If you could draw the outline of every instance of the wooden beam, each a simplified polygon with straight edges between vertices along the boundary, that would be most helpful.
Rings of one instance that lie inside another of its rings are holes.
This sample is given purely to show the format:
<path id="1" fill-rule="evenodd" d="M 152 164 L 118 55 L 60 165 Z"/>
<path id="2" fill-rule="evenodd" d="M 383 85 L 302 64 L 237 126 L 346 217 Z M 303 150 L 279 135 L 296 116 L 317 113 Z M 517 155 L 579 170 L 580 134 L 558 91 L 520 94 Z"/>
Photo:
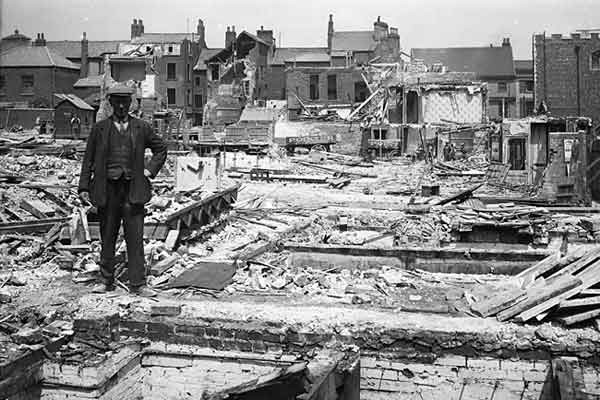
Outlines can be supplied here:
<path id="1" fill-rule="evenodd" d="M 526 299 L 503 311 L 496 316 L 499 321 L 505 321 L 519 314 L 551 299 L 569 290 L 577 287 L 582 284 L 582 280 L 572 276 L 565 276 L 559 279 L 558 279 L 548 286 L 530 290 Z"/>
<path id="2" fill-rule="evenodd" d="M 593 305 L 599 305 L 600 303 L 600 296 L 595 296 L 597 297 L 588 297 L 562 301 L 559 306 L 560 309 L 564 308 L 581 307 Z"/>
<path id="3" fill-rule="evenodd" d="M 552 360 L 552 380 L 553 394 L 551 397 L 556 400 L 584 400 L 592 398 L 585 391 L 585 384 L 583 372 L 579 364 L 579 360 L 575 357 L 560 357 Z"/>
<path id="4" fill-rule="evenodd" d="M 561 302 L 579 294 L 580 292 L 593 286 L 600 282 L 600 261 L 596 261 L 595 263 L 587 267 L 585 271 L 577 276 L 581 279 L 582 284 L 556 296 L 525 311 L 518 315 L 515 319 L 521 322 L 525 322 L 550 309 L 560 304 Z"/>

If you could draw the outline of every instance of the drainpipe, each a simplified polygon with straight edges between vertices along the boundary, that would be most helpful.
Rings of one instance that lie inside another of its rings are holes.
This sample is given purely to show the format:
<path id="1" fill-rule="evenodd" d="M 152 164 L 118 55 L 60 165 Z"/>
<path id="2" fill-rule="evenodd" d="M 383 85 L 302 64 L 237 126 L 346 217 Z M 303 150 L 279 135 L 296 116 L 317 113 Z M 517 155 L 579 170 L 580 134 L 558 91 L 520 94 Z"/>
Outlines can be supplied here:
<path id="1" fill-rule="evenodd" d="M 576 61 L 576 85 L 577 105 L 577 116 L 581 116 L 580 90 L 580 48 L 579 46 L 575 46 L 574 51 L 575 49 Z"/>
<path id="2" fill-rule="evenodd" d="M 535 74 L 535 67 L 536 63 L 535 56 L 535 34 L 532 35 L 531 43 L 531 47 L 533 67 L 532 72 L 533 70 L 533 75 L 534 83 L 532 100 L 533 102 L 533 109 L 535 113 L 536 105 L 536 90 L 535 79 L 536 81 Z"/>

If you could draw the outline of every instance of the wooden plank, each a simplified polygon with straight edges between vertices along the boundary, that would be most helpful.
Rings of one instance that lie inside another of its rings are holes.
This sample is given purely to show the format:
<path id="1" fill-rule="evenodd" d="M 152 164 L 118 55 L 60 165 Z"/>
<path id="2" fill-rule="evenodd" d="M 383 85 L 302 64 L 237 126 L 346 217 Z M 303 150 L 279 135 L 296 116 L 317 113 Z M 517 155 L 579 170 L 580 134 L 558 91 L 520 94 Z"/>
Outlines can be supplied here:
<path id="1" fill-rule="evenodd" d="M 546 311 L 560 304 L 561 302 L 579 294 L 580 292 L 593 286 L 600 282 L 600 261 L 597 261 L 590 266 L 582 273 L 576 276 L 581 279 L 582 283 L 580 286 L 573 288 L 527 310 L 522 312 L 516 317 L 516 321 L 525 322 Z"/>
<path id="2" fill-rule="evenodd" d="M 180 231 L 174 229 L 169 231 L 165 240 L 165 247 L 170 251 L 174 250 L 177 244 L 178 238 L 179 240 Z"/>
<path id="3" fill-rule="evenodd" d="M 505 321 L 529 309 L 547 301 L 561 294 L 582 284 L 582 280 L 576 277 L 570 276 L 565 276 L 558 279 L 546 287 L 531 289 L 528 294 L 526 299 L 503 311 L 496 316 L 499 321 Z"/>
<path id="4" fill-rule="evenodd" d="M 50 230 L 57 222 L 63 222 L 69 219 L 61 216 L 57 218 L 49 218 L 41 220 L 22 221 L 18 221 L 0 224 L 0 233 L 4 232 L 17 233 L 26 233 L 46 231 Z"/>
<path id="5" fill-rule="evenodd" d="M 527 297 L 527 292 L 520 288 L 514 288 L 504 291 L 488 299 L 476 303 L 471 306 L 471 310 L 477 315 L 482 317 L 486 317 L 494 315 L 508 308 L 513 306 L 522 301 Z"/>
<path id="6" fill-rule="evenodd" d="M 564 317 L 559 318 L 559 320 L 566 325 L 572 325 L 576 323 L 582 322 L 600 316 L 600 308 L 592 310 Z"/>
<path id="7" fill-rule="evenodd" d="M 566 300 L 560 303 L 559 308 L 561 309 L 566 308 L 577 307 L 581 307 L 600 304 L 600 296 L 595 296 L 597 297 L 590 297 L 574 299 L 570 300 Z"/>
<path id="8" fill-rule="evenodd" d="M 31 200 L 27 199 L 22 199 L 19 204 L 21 208 L 27 211 L 31 214 L 37 218 L 42 219 L 52 217 L 55 213 L 54 209 L 51 208 L 43 202 L 39 200 L 35 199 Z"/>
<path id="9" fill-rule="evenodd" d="M 23 218 L 14 210 L 8 207 L 4 207 L 4 211 L 11 217 L 17 221 L 24 221 L 24 218 Z"/>
<path id="10" fill-rule="evenodd" d="M 440 200 L 435 204 L 437 205 L 442 205 L 458 200 L 466 199 L 472 196 L 473 192 L 481 187 L 485 183 L 482 183 L 460 192 L 456 194 L 445 198 Z"/>
<path id="11" fill-rule="evenodd" d="M 591 288 L 589 289 L 583 290 L 580 294 L 583 296 L 600 296 L 600 289 Z"/>
<path id="12" fill-rule="evenodd" d="M 54 203 L 56 207 L 59 212 L 64 214 L 65 215 L 69 215 L 69 210 L 73 207 L 62 200 L 48 189 L 44 188 L 38 188 L 42 193 L 44 193 L 45 197 Z"/>
<path id="13" fill-rule="evenodd" d="M 175 264 L 180 258 L 179 254 L 174 254 L 158 262 L 151 267 L 150 274 L 154 276 L 160 276 Z"/>
<path id="14" fill-rule="evenodd" d="M 63 223 L 61 222 L 57 222 L 56 225 L 55 223 L 45 236 L 44 241 L 43 248 L 47 248 L 49 246 L 56 240 L 60 237 L 60 232 L 62 228 Z"/>

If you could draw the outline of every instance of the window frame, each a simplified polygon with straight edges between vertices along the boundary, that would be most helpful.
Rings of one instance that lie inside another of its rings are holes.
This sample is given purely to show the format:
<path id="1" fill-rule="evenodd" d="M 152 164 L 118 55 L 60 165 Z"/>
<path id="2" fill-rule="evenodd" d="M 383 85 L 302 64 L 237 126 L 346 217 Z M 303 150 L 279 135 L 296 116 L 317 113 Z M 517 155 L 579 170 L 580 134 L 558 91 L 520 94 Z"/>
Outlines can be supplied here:
<path id="1" fill-rule="evenodd" d="M 500 81 L 502 82 L 497 82 L 497 89 L 499 93 L 503 93 L 508 91 L 508 83 L 504 81 Z"/>
<path id="2" fill-rule="evenodd" d="M 309 77 L 309 99 L 312 100 L 319 100 L 319 74 L 310 74 Z M 312 78 L 317 78 L 315 79 Z"/>
<path id="3" fill-rule="evenodd" d="M 592 51 L 590 55 L 590 70 L 593 71 L 600 71 L 600 49 L 598 50 Z M 596 65 L 595 67 L 594 65 L 594 61 L 595 57 L 597 62 Z"/>
<path id="4" fill-rule="evenodd" d="M 167 88 L 167 106 L 174 105 L 178 104 L 177 103 L 176 96 L 176 88 Z M 169 101 L 171 96 L 168 94 L 172 93 L 174 95 L 172 96 L 174 101 L 172 102 Z"/>
<path id="5" fill-rule="evenodd" d="M 166 80 L 169 81 L 173 81 L 177 80 L 177 72 L 176 63 L 167 63 L 166 69 L 167 69 L 166 73 L 167 77 Z M 173 66 L 173 74 L 171 77 L 170 72 L 170 66 Z"/>
<path id="6" fill-rule="evenodd" d="M 328 100 L 338 100 L 337 79 L 337 74 L 328 74 L 327 77 L 327 96 Z M 332 86 L 332 82 L 334 83 L 333 88 Z"/>
<path id="7" fill-rule="evenodd" d="M 508 141 L 508 157 L 507 161 L 510 166 L 510 170 L 515 171 L 526 171 L 527 167 L 527 138 L 510 138 Z M 518 160 L 515 156 L 516 151 L 514 151 L 517 147 L 521 147 L 522 160 Z M 517 166 L 517 162 L 522 163 L 522 167 Z"/>

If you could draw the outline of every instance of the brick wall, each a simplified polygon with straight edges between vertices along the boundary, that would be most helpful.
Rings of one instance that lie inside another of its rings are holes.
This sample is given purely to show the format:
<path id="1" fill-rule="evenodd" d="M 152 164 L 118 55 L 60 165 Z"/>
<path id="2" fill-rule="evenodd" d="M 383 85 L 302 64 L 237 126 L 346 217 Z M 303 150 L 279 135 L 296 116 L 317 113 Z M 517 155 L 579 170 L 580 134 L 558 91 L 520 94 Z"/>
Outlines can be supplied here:
<path id="1" fill-rule="evenodd" d="M 306 104 L 349 104 L 354 102 L 355 98 L 355 92 L 354 88 L 355 82 L 362 82 L 361 71 L 353 68 L 296 68 L 287 70 L 286 85 L 288 108 L 293 110 L 301 108 L 300 104 L 294 95 L 295 94 Z M 334 100 L 328 100 L 328 75 L 336 75 L 337 93 L 337 98 Z M 317 100 L 310 100 L 310 75 L 319 75 L 318 90 L 319 95 Z"/>
<path id="2" fill-rule="evenodd" d="M 591 70 L 591 53 L 600 49 L 600 40 L 597 35 L 590 37 L 584 37 L 574 34 L 569 37 L 558 35 L 547 37 L 543 35 L 536 35 L 534 39 L 534 66 L 535 96 L 536 108 L 544 99 L 551 114 L 555 116 L 570 116 L 577 115 L 577 58 L 574 47 L 579 46 L 580 90 L 581 116 L 591 117 L 596 125 L 600 120 L 600 70 Z"/>
<path id="3" fill-rule="evenodd" d="M 7 102 L 28 102 L 29 104 L 39 98 L 43 99 L 52 108 L 55 104 L 54 93 L 74 93 L 73 85 L 79 78 L 79 71 L 74 69 L 67 69 L 46 67 L 26 68 L 0 67 L 0 75 L 4 75 L 5 84 L 4 88 L 0 90 L 0 101 Z M 34 79 L 34 85 L 32 92 L 24 93 L 22 89 L 22 75 L 32 75 Z"/>

